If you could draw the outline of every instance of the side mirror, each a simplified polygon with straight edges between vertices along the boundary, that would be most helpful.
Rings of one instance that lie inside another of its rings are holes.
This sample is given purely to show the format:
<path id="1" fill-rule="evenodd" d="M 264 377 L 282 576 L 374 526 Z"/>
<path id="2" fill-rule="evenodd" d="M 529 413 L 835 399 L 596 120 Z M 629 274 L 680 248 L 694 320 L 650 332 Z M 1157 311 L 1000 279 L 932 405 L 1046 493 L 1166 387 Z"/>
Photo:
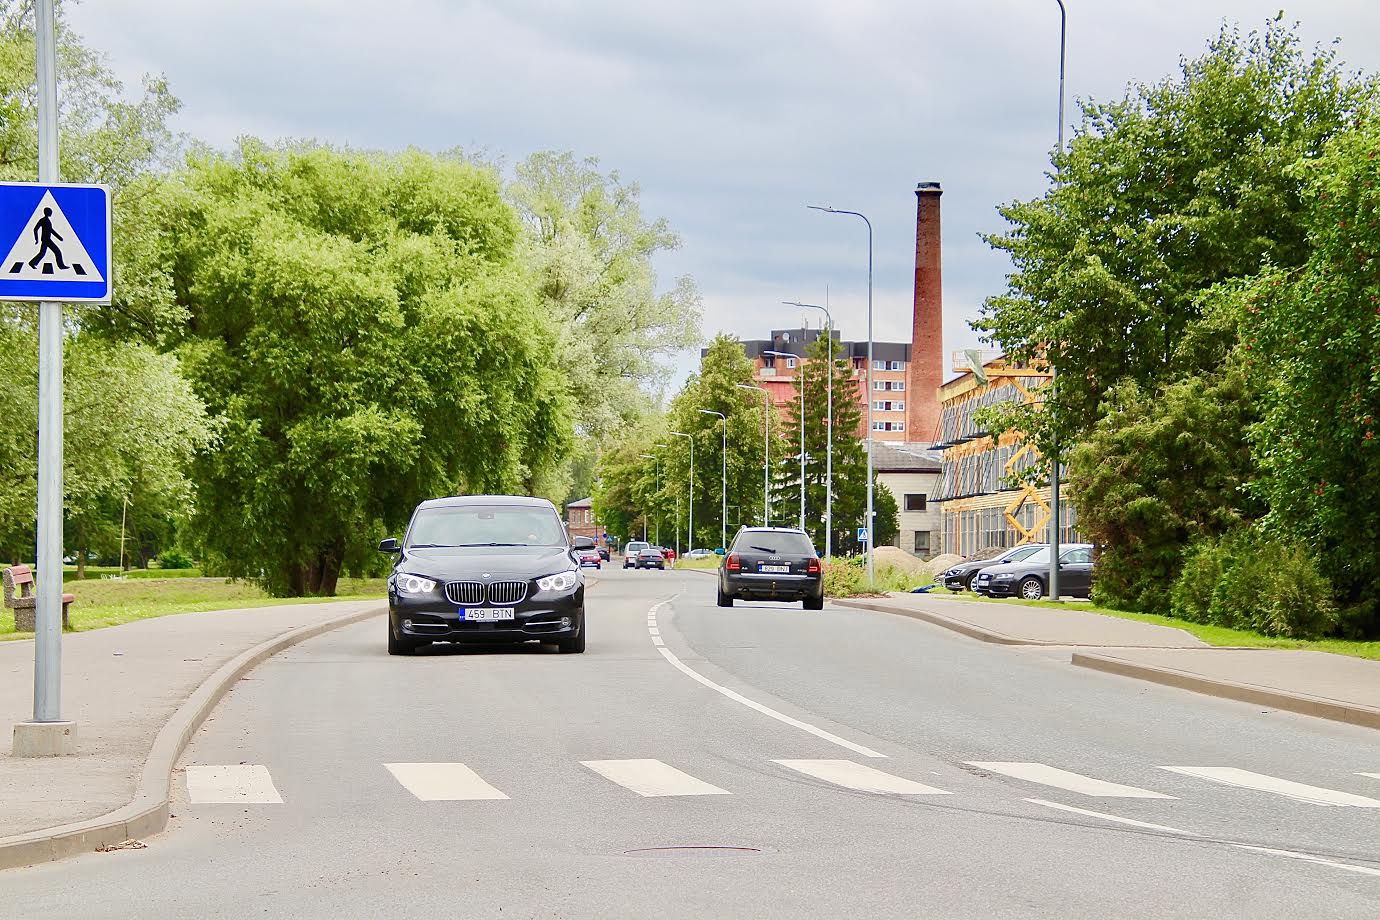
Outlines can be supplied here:
<path id="1" fill-rule="evenodd" d="M 379 552 L 392 553 L 398 553 L 402 549 L 400 541 L 396 538 L 391 537 L 381 541 L 378 546 Z"/>

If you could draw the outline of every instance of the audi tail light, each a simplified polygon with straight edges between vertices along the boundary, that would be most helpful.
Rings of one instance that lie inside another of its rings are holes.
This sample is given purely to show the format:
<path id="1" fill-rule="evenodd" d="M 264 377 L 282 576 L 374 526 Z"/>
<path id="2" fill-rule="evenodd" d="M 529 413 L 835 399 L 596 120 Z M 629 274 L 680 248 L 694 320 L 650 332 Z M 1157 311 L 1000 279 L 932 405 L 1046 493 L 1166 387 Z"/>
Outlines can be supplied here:
<path id="1" fill-rule="evenodd" d="M 734 553 L 728 555 L 725 562 L 725 567 L 727 571 L 734 572 L 741 572 L 742 568 L 742 561 L 738 554 Z"/>
<path id="2" fill-rule="evenodd" d="M 821 561 L 817 558 L 810 558 L 807 563 L 807 574 L 819 574 L 821 571 Z"/>

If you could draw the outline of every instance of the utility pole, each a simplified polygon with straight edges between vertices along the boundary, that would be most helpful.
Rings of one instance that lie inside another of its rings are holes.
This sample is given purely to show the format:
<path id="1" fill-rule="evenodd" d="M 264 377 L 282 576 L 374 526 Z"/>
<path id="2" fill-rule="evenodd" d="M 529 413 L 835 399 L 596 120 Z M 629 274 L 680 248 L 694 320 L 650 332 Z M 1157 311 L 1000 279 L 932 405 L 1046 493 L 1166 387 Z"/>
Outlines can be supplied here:
<path id="1" fill-rule="evenodd" d="M 1061 468 L 1056 424 L 1051 442 L 1053 456 L 1051 458 L 1051 507 L 1050 540 L 1049 598 L 1054 601 L 1060 600 L 1059 565 L 1062 513 L 1060 495 Z M 1058 126 L 1058 153 L 1063 152 L 1064 118 L 1065 51 L 1066 43 L 1066 12 L 1063 0 L 1056 0 L 1060 10 L 1060 48 Z M 1051 396 L 1056 390 L 1056 372 L 1052 359 L 1049 363 Z M 1050 411 L 1057 411 L 1057 405 L 1051 400 Z"/>
<path id="2" fill-rule="evenodd" d="M 643 454 L 639 457 L 647 459 L 653 459 L 655 466 L 655 489 L 658 496 L 660 491 L 659 478 L 659 457 L 651 454 Z M 656 545 L 660 546 L 659 533 L 659 522 L 660 518 L 658 514 L 658 519 L 655 525 L 655 529 Z M 646 533 L 645 516 L 644 519 L 644 542 L 646 538 Z"/>
<path id="3" fill-rule="evenodd" d="M 720 547 L 726 549 L 727 545 L 726 534 L 727 512 L 726 489 L 726 452 L 727 419 L 726 414 L 712 410 L 699 409 L 700 413 L 718 416 L 723 424 L 722 459 L 722 473 L 721 496 L 722 503 L 721 512 L 721 536 Z"/>
<path id="4" fill-rule="evenodd" d="M 832 436 L 833 432 L 832 409 L 832 383 L 834 372 L 832 352 L 833 348 L 832 335 L 834 327 L 829 308 L 825 306 L 795 302 L 782 302 L 787 305 L 821 310 L 825 315 L 827 324 L 826 339 L 828 373 L 827 382 L 827 411 L 826 426 L 827 432 L 826 455 L 826 474 L 825 478 L 826 492 L 825 515 L 825 558 L 832 557 Z M 868 393 L 869 405 L 872 396 Z"/>
<path id="5" fill-rule="evenodd" d="M 670 435 L 685 438 L 689 441 L 689 475 L 687 541 L 686 551 L 694 550 L 693 531 L 694 485 L 694 440 L 691 434 L 677 431 L 671 431 Z"/>
<path id="6" fill-rule="evenodd" d="M 804 361 L 802 357 L 797 363 L 797 372 L 799 387 L 800 442 L 799 463 L 800 487 L 799 526 L 802 532 L 805 528 L 805 498 L 806 494 L 805 479 L 805 438 Z M 762 354 L 774 357 L 793 359 L 798 357 L 792 353 L 770 350 L 764 350 Z"/>
<path id="7" fill-rule="evenodd" d="M 769 391 L 761 387 L 744 384 L 736 384 L 737 388 L 761 392 L 764 397 L 764 474 L 763 527 L 770 527 L 769 482 L 770 459 L 769 454 L 769 438 L 771 399 Z"/>

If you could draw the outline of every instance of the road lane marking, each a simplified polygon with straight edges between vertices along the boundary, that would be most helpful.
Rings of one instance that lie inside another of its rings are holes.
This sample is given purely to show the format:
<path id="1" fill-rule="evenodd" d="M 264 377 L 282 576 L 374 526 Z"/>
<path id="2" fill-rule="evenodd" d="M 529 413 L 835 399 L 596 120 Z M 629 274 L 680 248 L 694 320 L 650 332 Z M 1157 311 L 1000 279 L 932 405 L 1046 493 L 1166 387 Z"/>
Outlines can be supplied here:
<path id="1" fill-rule="evenodd" d="M 1176 797 L 1139 788 L 1096 779 L 1039 763 L 1009 762 L 965 762 L 972 766 L 1031 782 L 1063 789 L 1092 797 L 1159 799 L 1172 799 Z"/>
<path id="2" fill-rule="evenodd" d="M 1241 769 L 1229 767 L 1206 767 L 1162 766 L 1161 769 L 1193 777 L 1204 779 L 1239 788 L 1268 792 L 1306 803 L 1327 806 L 1345 806 L 1367 808 L 1380 808 L 1380 800 L 1282 779 Z"/>
<path id="3" fill-rule="evenodd" d="M 1358 772 L 1357 776 L 1358 775 L 1364 776 L 1377 779 L 1380 779 L 1380 773 L 1372 772 Z"/>
<path id="4" fill-rule="evenodd" d="M 505 800 L 509 797 L 488 783 L 464 763 L 387 763 L 383 764 L 401 785 L 421 801 Z"/>
<path id="5" fill-rule="evenodd" d="M 1357 873 L 1375 876 L 1380 876 L 1380 869 L 1334 861 L 1310 854 L 1242 844 L 1232 844 L 1235 848 L 1310 862 Z"/>
<path id="6" fill-rule="evenodd" d="M 1200 836 L 1193 832 L 1136 820 L 1119 816 L 1075 807 L 1042 799 L 1028 798 L 1023 801 L 1059 810 L 1097 818 L 1104 820 L 1142 828 L 1189 836 Z"/>
<path id="7" fill-rule="evenodd" d="M 658 636 L 654 636 L 652 639 L 654 645 L 660 647 L 664 646 L 664 641 Z"/>
<path id="8" fill-rule="evenodd" d="M 712 681 L 687 666 L 662 643 L 657 643 L 657 651 L 674 667 L 701 684 L 755 711 L 864 756 L 884 759 L 887 755 L 847 740 L 817 727 L 779 712 Z M 649 619 L 655 619 L 655 614 L 664 604 L 658 604 L 649 610 Z"/>
<path id="9" fill-rule="evenodd" d="M 253 764 L 232 765 L 190 765 L 185 768 L 189 799 L 192 804 L 282 804 L 283 800 L 273 782 L 266 766 Z"/>
<path id="10" fill-rule="evenodd" d="M 778 759 L 771 762 L 838 786 L 859 791 L 882 794 L 933 795 L 948 795 L 950 792 L 907 779 L 889 774 L 871 767 L 846 760 L 831 759 L 798 760 Z"/>
<path id="11" fill-rule="evenodd" d="M 653 636 L 659 636 L 660 634 L 659 629 L 654 626 L 649 626 L 648 629 L 649 634 Z"/>
<path id="12" fill-rule="evenodd" d="M 728 795 L 728 791 L 698 779 L 674 767 L 655 759 L 580 761 L 583 765 L 613 782 L 645 797 L 708 795 Z"/>

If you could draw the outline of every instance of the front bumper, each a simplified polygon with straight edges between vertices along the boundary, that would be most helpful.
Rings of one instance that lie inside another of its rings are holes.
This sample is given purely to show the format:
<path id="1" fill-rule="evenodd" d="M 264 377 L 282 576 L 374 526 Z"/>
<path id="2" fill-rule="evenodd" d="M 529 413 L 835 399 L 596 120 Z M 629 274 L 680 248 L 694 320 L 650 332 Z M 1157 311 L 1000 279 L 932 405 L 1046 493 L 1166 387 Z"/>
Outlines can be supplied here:
<path id="1" fill-rule="evenodd" d="M 514 607 L 515 619 L 511 621 L 473 622 L 460 619 L 460 608 L 441 596 L 418 598 L 390 593 L 389 602 L 390 623 L 395 635 L 409 640 L 482 643 L 569 639 L 579 635 L 583 628 L 584 612 L 584 584 L 565 594 L 538 592 Z M 569 626 L 561 625 L 563 619 L 569 619 Z"/>
<path id="2" fill-rule="evenodd" d="M 963 591 L 967 586 L 968 576 L 961 574 L 959 575 L 948 575 L 944 576 L 942 582 L 944 587 L 952 591 Z"/>
<path id="3" fill-rule="evenodd" d="M 983 586 L 982 593 L 992 597 L 1013 597 L 1017 595 L 1019 582 L 1018 580 L 1012 580 L 1010 581 L 990 581 Z"/>
<path id="4" fill-rule="evenodd" d="M 724 593 L 735 598 L 771 600 L 796 600 L 823 598 L 823 579 L 817 575 L 795 575 L 740 573 L 730 574 L 720 569 L 720 586 Z"/>

